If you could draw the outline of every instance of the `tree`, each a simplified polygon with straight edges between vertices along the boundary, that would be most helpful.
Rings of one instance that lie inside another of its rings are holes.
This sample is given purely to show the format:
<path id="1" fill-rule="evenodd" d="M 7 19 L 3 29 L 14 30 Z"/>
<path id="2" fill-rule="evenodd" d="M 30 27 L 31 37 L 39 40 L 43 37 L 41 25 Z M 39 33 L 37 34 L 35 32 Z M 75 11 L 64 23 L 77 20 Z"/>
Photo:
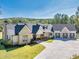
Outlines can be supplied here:
<path id="1" fill-rule="evenodd" d="M 78 6 L 76 13 L 75 12 L 76 16 L 75 23 L 77 30 L 78 33 L 79 31 L 79 8 Z"/>
<path id="2" fill-rule="evenodd" d="M 54 16 L 54 20 L 56 24 L 61 23 L 61 14 L 58 13 Z"/>
<path id="3" fill-rule="evenodd" d="M 69 20 L 69 19 L 68 15 L 64 14 L 62 14 L 61 19 L 62 19 L 61 22 L 63 24 L 68 24 Z"/>
<path id="4" fill-rule="evenodd" d="M 79 25 L 79 8 L 78 6 L 76 13 L 76 25 Z"/>
<path id="5" fill-rule="evenodd" d="M 70 16 L 69 23 L 71 24 L 75 24 L 75 19 L 76 19 L 75 15 L 71 15 L 73 16 Z"/>
<path id="6" fill-rule="evenodd" d="M 64 14 L 60 14 L 58 13 L 54 16 L 54 20 L 55 24 L 65 24 L 69 23 L 69 19 L 68 15 Z"/>
<path id="7" fill-rule="evenodd" d="M 79 18 L 79 8 L 78 6 L 76 13 L 77 18 Z"/>

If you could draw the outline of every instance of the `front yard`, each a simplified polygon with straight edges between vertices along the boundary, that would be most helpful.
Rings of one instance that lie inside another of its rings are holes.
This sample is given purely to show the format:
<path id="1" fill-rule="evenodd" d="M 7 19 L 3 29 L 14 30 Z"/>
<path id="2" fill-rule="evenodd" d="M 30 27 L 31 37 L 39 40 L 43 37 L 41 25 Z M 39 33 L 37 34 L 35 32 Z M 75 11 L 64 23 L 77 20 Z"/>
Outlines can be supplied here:
<path id="1" fill-rule="evenodd" d="M 28 45 L 20 47 L 17 47 L 5 48 L 3 44 L 2 46 L 0 42 L 0 59 L 32 59 L 42 51 L 45 47 L 44 46 L 40 44 Z M 0 31 L 0 39 L 3 39 L 2 38 L 2 33 Z M 1 41 L 2 40 L 0 40 L 0 41 Z"/>
<path id="2" fill-rule="evenodd" d="M 32 59 L 38 54 L 45 48 L 44 46 L 40 44 L 38 44 L 31 46 L 29 45 L 22 47 L 17 48 L 13 50 L 11 50 L 7 52 L 5 48 L 1 49 L 0 50 L 0 59 Z M 0 47 L 1 47 L 1 46 L 0 45 Z"/>

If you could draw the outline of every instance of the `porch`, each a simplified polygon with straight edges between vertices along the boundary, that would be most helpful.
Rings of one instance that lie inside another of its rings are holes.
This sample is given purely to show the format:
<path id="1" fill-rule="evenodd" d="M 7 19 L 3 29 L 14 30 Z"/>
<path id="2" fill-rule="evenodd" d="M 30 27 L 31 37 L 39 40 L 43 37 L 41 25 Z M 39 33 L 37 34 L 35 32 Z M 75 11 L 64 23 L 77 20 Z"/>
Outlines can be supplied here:
<path id="1" fill-rule="evenodd" d="M 76 34 L 74 33 L 55 33 L 54 35 L 54 39 L 61 40 L 72 40 L 76 39 Z"/>

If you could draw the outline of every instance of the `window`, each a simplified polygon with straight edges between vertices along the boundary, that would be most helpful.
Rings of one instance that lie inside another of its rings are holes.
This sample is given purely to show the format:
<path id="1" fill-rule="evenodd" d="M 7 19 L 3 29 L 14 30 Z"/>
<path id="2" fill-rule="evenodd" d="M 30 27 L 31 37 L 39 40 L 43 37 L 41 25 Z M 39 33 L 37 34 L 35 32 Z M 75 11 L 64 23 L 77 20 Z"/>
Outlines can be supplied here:
<path id="1" fill-rule="evenodd" d="M 27 34 L 26 36 L 25 34 L 23 37 L 23 40 L 27 40 L 28 38 Z"/>
<path id="2" fill-rule="evenodd" d="M 60 33 L 55 33 L 55 37 L 58 38 L 60 38 Z"/>
<path id="3" fill-rule="evenodd" d="M 75 36 L 75 34 L 74 33 L 70 33 L 70 38 L 74 38 Z"/>
<path id="4" fill-rule="evenodd" d="M 27 42 L 27 40 L 23 40 L 23 42 Z"/>
<path id="5" fill-rule="evenodd" d="M 44 31 L 43 34 L 45 33 Z"/>
<path id="6" fill-rule="evenodd" d="M 68 38 L 68 33 L 63 33 L 63 38 Z"/>
<path id="7" fill-rule="evenodd" d="M 8 35 L 6 35 L 6 39 L 8 39 Z"/>
<path id="8" fill-rule="evenodd" d="M 6 39 L 7 37 L 7 39 L 11 39 L 12 35 L 7 35 Z"/>

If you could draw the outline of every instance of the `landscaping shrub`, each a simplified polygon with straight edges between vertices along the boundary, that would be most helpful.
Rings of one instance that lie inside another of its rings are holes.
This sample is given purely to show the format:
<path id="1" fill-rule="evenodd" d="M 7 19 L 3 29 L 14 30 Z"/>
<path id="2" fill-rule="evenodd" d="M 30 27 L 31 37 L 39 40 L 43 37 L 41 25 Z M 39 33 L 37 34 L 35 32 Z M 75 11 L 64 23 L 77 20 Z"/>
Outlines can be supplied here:
<path id="1" fill-rule="evenodd" d="M 3 41 L 4 45 L 12 45 L 12 40 L 8 39 L 10 40 L 5 40 Z"/>
<path id="2" fill-rule="evenodd" d="M 1 45 L 0 43 L 0 50 L 4 49 L 4 45 Z"/>

